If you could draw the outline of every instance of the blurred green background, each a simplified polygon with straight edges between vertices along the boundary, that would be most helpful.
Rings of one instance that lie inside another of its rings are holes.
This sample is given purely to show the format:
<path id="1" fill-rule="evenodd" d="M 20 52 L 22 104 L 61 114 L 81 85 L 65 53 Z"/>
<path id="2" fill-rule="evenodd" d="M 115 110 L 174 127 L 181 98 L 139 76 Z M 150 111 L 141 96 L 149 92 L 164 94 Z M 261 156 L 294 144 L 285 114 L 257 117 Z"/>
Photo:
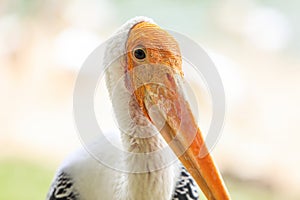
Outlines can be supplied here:
<path id="1" fill-rule="evenodd" d="M 65 157 L 76 148 L 81 146 L 74 127 L 72 115 L 72 93 L 77 73 L 85 58 L 99 45 L 104 41 L 123 23 L 134 16 L 143 15 L 154 19 L 161 27 L 177 31 L 190 37 L 201 45 L 209 54 L 215 63 L 223 80 L 227 99 L 227 115 L 222 137 L 213 152 L 233 199 L 243 200 L 258 199 L 270 200 L 285 199 L 300 199 L 300 172 L 299 119 L 300 111 L 300 25 L 300 2 L 295 0 L 286 1 L 272 0 L 219 0 L 204 1 L 190 0 L 182 1 L 176 0 L 154 1 L 134 0 L 89 0 L 42 1 L 34 0 L 1 0 L 0 5 L 0 161 L 0 199 L 7 200 L 44 199 L 56 169 Z M 199 103 L 203 108 L 204 115 L 209 113 L 209 102 L 204 101 Z M 210 121 L 204 116 L 202 126 L 205 130 Z M 206 96 L 199 91 L 200 98 Z M 100 115 L 100 121 L 107 120 Z"/>

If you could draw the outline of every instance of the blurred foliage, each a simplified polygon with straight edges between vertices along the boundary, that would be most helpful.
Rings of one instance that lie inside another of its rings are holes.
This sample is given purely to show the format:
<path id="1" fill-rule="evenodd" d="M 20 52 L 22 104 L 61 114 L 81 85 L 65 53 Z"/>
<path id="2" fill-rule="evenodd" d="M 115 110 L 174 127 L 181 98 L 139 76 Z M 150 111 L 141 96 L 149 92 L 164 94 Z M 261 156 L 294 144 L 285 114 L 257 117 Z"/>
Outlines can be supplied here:
<path id="1" fill-rule="evenodd" d="M 42 4 L 42 1 L 36 0 L 19 0 L 15 1 L 11 1 L 9 4 L 9 10 L 14 11 L 16 11 L 19 15 L 26 16 L 30 16 L 36 14 L 39 10 Z"/>
<path id="2" fill-rule="evenodd" d="M 248 182 L 244 182 L 228 178 L 226 179 L 226 183 L 232 197 L 232 199 L 243 200 L 254 200 L 252 199 L 259 200 L 279 200 L 283 198 L 280 196 L 275 196 L 273 191 L 263 186 L 259 187 L 259 184 L 255 184 L 255 183 L 252 184 Z"/>
<path id="3" fill-rule="evenodd" d="M 30 162 L 12 159 L 4 160 L 0 161 L 0 200 L 15 200 L 19 199 L 26 200 L 38 200 L 45 199 L 51 181 L 53 177 L 54 171 L 46 168 L 39 165 L 34 164 Z"/>

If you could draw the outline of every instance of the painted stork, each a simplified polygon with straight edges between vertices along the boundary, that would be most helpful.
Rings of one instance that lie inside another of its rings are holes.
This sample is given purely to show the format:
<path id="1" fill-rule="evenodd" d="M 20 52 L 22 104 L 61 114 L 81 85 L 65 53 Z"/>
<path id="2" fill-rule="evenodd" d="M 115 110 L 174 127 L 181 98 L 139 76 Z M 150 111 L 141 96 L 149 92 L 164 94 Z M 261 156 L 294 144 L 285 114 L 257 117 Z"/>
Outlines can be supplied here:
<path id="1" fill-rule="evenodd" d="M 150 19 L 145 17 L 135 17 L 123 25 L 117 33 L 125 32 L 127 36 L 112 40 L 106 49 L 105 60 L 115 60 L 114 56 L 123 54 L 123 57 L 113 62 L 106 72 L 106 83 L 111 99 L 114 112 L 119 125 L 126 128 L 120 130 L 121 140 L 124 147 L 128 152 L 142 153 L 143 154 L 155 151 L 167 144 L 174 154 L 179 158 L 177 162 L 158 170 L 139 173 L 122 172 L 110 168 L 98 162 L 88 153 L 84 150 L 80 150 L 68 158 L 57 171 L 47 196 L 47 200 L 168 200 L 172 199 L 183 200 L 198 199 L 198 185 L 209 200 L 223 200 L 230 199 L 228 192 L 209 152 L 203 157 L 199 156 L 201 147 L 206 149 L 203 138 L 188 104 L 181 86 L 183 80 L 182 61 L 179 46 L 174 38 L 166 31 L 162 29 Z M 102 148 L 101 152 L 117 163 L 125 165 L 129 170 L 136 167 L 137 163 L 136 158 L 129 156 L 122 158 L 112 155 L 110 151 L 98 141 L 97 145 Z M 147 166 L 161 163 L 165 157 L 161 156 L 145 161 Z M 155 113 L 150 113 L 150 107 L 158 104 L 159 117 L 155 117 Z M 159 82 L 165 86 L 163 88 L 159 84 L 143 83 L 150 78 Z M 116 88 L 114 84 L 121 79 L 122 86 Z M 175 142 L 169 143 L 177 134 L 181 134 Z M 160 119 L 164 119 L 164 125 L 158 129 Z M 112 97 L 113 90 L 118 93 L 118 98 Z M 146 133 L 151 136 L 142 138 L 138 136 Z M 132 119 L 127 119 L 129 111 Z M 192 143 L 187 142 L 192 136 Z M 180 108 L 180 114 L 176 113 Z M 171 102 L 168 106 L 166 102 Z M 183 148 L 184 152 L 180 153 Z"/>

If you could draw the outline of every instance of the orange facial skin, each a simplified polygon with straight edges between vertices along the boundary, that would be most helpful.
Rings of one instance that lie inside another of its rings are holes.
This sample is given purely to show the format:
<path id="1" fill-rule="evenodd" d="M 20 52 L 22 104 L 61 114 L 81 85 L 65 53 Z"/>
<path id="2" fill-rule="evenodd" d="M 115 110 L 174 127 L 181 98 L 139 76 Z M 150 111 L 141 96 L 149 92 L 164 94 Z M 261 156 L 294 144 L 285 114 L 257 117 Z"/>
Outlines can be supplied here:
<path id="1" fill-rule="evenodd" d="M 157 25 L 145 22 L 142 22 L 137 24 L 132 28 L 128 37 L 126 46 L 127 52 L 127 65 L 126 72 L 131 72 L 137 66 L 148 65 L 173 66 L 169 69 L 175 70 L 178 74 L 183 75 L 182 68 L 182 62 L 180 50 L 178 45 L 175 39 L 168 33 Z M 133 53 L 136 48 L 143 48 L 147 56 L 144 60 L 139 60 L 134 57 Z M 134 93 L 136 97 L 140 97 L 145 96 L 144 92 L 147 85 L 143 84 L 140 89 L 136 88 L 134 89 Z M 148 115 L 143 102 L 141 98 L 136 98 L 142 110 L 147 117 Z M 134 73 L 130 73 L 132 74 L 131 80 L 126 83 L 128 87 L 133 89 L 131 84 L 136 78 Z M 150 69 L 151 70 L 150 74 L 159 74 L 158 70 Z M 145 75 L 139 74 L 139 78 Z"/>

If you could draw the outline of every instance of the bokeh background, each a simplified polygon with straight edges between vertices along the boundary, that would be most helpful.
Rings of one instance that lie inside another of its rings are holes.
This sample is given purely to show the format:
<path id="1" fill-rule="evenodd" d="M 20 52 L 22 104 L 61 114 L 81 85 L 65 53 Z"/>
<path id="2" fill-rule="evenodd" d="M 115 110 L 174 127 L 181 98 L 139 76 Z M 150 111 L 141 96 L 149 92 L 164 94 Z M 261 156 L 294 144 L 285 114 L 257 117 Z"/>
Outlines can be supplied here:
<path id="1" fill-rule="evenodd" d="M 243 200 L 250 199 L 264 200 L 291 199 L 300 199 L 300 144 L 300 106 L 300 38 L 300 2 L 295 0 L 284 1 L 274 0 L 231 0 L 217 1 L 177 0 L 153 1 L 135 0 L 69 0 L 59 1 L 49 0 L 45 1 L 33 0 L 0 0 L 0 199 L 7 200 L 27 199 L 33 200 L 44 199 L 55 171 L 64 157 L 81 145 L 74 126 L 72 112 L 72 93 L 77 74 L 85 58 L 127 20 L 135 16 L 144 15 L 153 18 L 160 26 L 183 33 L 199 43 L 209 54 L 217 66 L 224 83 L 227 99 L 227 109 L 226 120 L 221 139 L 213 152 L 233 199 Z M 209 106 L 209 102 L 198 102 L 204 107 Z M 105 122 L 104 115 L 100 113 L 100 121 Z"/>

